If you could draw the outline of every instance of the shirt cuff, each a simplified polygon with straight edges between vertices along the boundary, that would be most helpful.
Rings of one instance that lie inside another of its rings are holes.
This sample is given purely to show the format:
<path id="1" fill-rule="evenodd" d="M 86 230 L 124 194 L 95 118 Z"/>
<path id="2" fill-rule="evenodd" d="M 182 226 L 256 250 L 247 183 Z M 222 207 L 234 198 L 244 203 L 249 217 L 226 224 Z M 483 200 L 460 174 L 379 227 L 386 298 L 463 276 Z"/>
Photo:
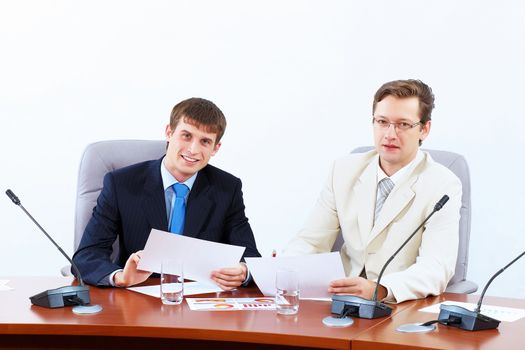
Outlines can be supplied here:
<path id="1" fill-rule="evenodd" d="M 391 288 L 388 287 L 383 285 L 387 290 L 387 294 L 386 297 L 381 300 L 383 302 L 392 303 L 396 303 L 396 300 L 391 289 Z"/>
<path id="2" fill-rule="evenodd" d="M 107 279 L 107 284 L 104 285 L 109 285 L 115 287 L 116 287 L 114 280 L 114 277 L 116 273 L 124 271 L 122 270 L 124 269 L 119 269 L 114 271 L 105 277 L 103 278 L 101 282 Z"/>
<path id="3" fill-rule="evenodd" d="M 245 280 L 243 281 L 241 285 L 242 287 L 246 287 L 251 281 L 252 280 L 250 272 L 246 264 L 241 262 L 243 264 L 246 266 L 246 271 L 247 271 Z"/>

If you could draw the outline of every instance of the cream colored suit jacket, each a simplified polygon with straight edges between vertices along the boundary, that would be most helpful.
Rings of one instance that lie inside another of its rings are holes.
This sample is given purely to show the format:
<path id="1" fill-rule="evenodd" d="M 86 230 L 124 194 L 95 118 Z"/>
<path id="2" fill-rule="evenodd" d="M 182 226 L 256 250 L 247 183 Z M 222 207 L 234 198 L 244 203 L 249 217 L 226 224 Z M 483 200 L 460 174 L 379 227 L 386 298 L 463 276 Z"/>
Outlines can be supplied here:
<path id="1" fill-rule="evenodd" d="M 374 150 L 366 153 L 352 154 L 334 162 L 331 172 L 312 213 L 303 228 L 284 250 L 284 255 L 299 255 L 329 252 L 340 230 L 345 242 L 340 252 L 347 276 L 359 276 L 364 266 L 368 279 L 376 281 L 381 269 L 388 259 L 433 210 L 435 204 L 446 194 L 451 198 L 442 209 L 434 214 L 427 223 L 398 254 L 386 269 L 380 283 L 390 291 L 386 301 L 397 302 L 441 294 L 454 274 L 458 250 L 459 225 L 462 189 L 460 180 L 447 168 L 433 161 L 428 152 L 423 152 L 424 156 L 414 167 L 411 173 L 397 183 L 385 202 L 374 226 L 374 218 L 377 184 L 378 155 Z"/>

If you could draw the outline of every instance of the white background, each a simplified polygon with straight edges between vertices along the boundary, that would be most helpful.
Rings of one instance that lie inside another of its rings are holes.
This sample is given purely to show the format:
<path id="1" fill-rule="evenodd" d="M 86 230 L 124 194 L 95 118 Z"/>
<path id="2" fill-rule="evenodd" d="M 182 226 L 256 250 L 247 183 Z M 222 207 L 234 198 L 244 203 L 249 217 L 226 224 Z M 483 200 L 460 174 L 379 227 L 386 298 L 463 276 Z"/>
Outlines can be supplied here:
<path id="1" fill-rule="evenodd" d="M 73 222 L 77 172 L 81 152 L 88 143 L 108 139 L 161 139 L 173 104 L 192 96 L 210 98 L 225 112 L 229 123 L 222 147 L 212 163 L 242 178 L 246 208 L 261 253 L 267 257 L 274 248 L 279 251 L 301 226 L 315 202 L 331 162 L 358 146 L 372 144 L 371 107 L 373 93 L 383 82 L 403 78 L 420 78 L 434 89 L 436 100 L 432 129 L 424 147 L 456 151 L 466 156 L 471 168 L 473 210 L 469 278 L 482 286 L 492 274 L 525 249 L 523 162 L 524 137 L 525 51 L 524 6 L 521 1 L 386 1 L 88 1 L 0 1 L 0 190 L 12 189 L 32 213 L 69 253 L 73 253 Z M 0 276 L 21 275 L 57 275 L 66 261 L 16 206 L 3 195 L 0 204 Z M 493 283 L 487 294 L 525 298 L 524 259 L 515 264 Z"/>

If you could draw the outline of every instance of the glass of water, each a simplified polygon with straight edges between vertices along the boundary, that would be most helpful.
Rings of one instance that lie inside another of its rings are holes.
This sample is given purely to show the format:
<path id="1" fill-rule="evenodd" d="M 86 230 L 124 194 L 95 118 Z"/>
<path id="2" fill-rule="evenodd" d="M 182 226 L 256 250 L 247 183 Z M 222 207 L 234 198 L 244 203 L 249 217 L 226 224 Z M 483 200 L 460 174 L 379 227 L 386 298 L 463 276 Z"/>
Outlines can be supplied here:
<path id="1" fill-rule="evenodd" d="M 276 274 L 276 292 L 275 301 L 277 313 L 283 315 L 293 315 L 297 314 L 299 307 L 299 280 L 298 273 L 295 271 L 287 269 L 279 269 Z"/>
<path id="2" fill-rule="evenodd" d="M 184 284 L 183 263 L 181 260 L 171 259 L 167 259 L 161 261 L 161 268 L 160 291 L 162 303 L 166 305 L 177 305 L 182 302 L 184 293 Z"/>

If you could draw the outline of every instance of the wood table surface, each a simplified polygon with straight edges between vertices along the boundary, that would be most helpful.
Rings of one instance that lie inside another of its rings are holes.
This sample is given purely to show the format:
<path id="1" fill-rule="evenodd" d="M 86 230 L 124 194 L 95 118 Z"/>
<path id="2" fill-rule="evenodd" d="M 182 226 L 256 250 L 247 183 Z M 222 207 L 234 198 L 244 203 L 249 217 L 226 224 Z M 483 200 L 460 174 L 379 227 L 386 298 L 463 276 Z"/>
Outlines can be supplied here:
<path id="1" fill-rule="evenodd" d="M 176 346 L 181 349 L 290 349 L 294 348 L 353 349 L 357 350 L 370 349 L 525 349 L 525 318 L 512 322 L 501 322 L 499 329 L 473 332 L 439 325 L 436 331 L 428 333 L 410 334 L 395 331 L 399 325 L 422 322 L 437 318 L 437 314 L 426 313 L 417 310 L 447 300 L 477 303 L 478 295 L 449 294 L 394 305 L 392 316 L 374 320 L 354 319 L 355 323 L 348 328 L 330 328 L 322 325 L 322 319 L 330 313 L 330 302 L 301 300 L 299 312 L 296 316 L 282 316 L 273 311 L 191 311 L 186 302 L 176 306 L 163 305 L 160 299 L 124 289 L 90 287 L 92 304 L 100 304 L 105 310 L 95 315 L 75 315 L 70 307 L 49 309 L 31 305 L 28 297 L 44 290 L 72 284 L 72 278 L 52 277 L 3 277 L 14 290 L 0 292 L 0 349 L 150 349 L 172 349 Z M 255 297 L 262 296 L 257 288 L 253 287 L 235 291 L 200 295 L 204 297 Z M 506 306 L 525 309 L 525 300 L 491 297 L 484 298 L 484 305 Z M 158 279 L 151 279 L 148 284 L 158 284 Z"/>
<path id="2" fill-rule="evenodd" d="M 289 348 L 298 347 L 307 348 L 350 349 L 352 340 L 370 328 L 386 320 L 385 318 L 373 320 L 356 319 L 350 328 L 330 328 L 322 325 L 322 319 L 330 313 L 330 302 L 301 300 L 297 316 L 281 316 L 272 311 L 191 311 L 186 302 L 176 306 L 166 306 L 157 298 L 120 288 L 104 288 L 90 287 L 91 303 L 103 306 L 103 311 L 93 315 L 75 315 L 70 307 L 51 309 L 31 305 L 28 297 L 44 290 L 72 284 L 72 279 L 59 277 L 5 277 L 14 290 L 0 292 L 0 348 L 80 348 L 84 349 L 125 347 L 129 349 L 152 348 L 171 348 L 175 345 L 194 348 L 249 348 Z M 250 297 L 263 296 L 256 287 L 234 291 L 201 295 L 208 297 Z M 410 305 L 394 306 L 393 315 Z M 148 282 L 158 284 L 158 279 Z"/>
<path id="3" fill-rule="evenodd" d="M 400 325 L 412 323 L 421 323 L 438 318 L 438 314 L 417 311 L 427 306 L 450 300 L 477 304 L 480 296 L 474 295 L 446 293 L 440 296 L 407 302 L 410 306 L 395 314 L 385 322 L 374 326 L 352 340 L 352 349 L 357 350 L 407 349 L 411 350 L 418 349 L 456 349 L 467 350 L 471 349 L 490 350 L 525 349 L 525 318 L 512 322 L 501 322 L 498 329 L 478 331 L 467 331 L 452 327 L 438 325 L 436 330 L 428 333 L 403 333 L 396 330 Z M 502 306 L 525 309 L 525 300 L 484 296 L 483 305 Z"/>

